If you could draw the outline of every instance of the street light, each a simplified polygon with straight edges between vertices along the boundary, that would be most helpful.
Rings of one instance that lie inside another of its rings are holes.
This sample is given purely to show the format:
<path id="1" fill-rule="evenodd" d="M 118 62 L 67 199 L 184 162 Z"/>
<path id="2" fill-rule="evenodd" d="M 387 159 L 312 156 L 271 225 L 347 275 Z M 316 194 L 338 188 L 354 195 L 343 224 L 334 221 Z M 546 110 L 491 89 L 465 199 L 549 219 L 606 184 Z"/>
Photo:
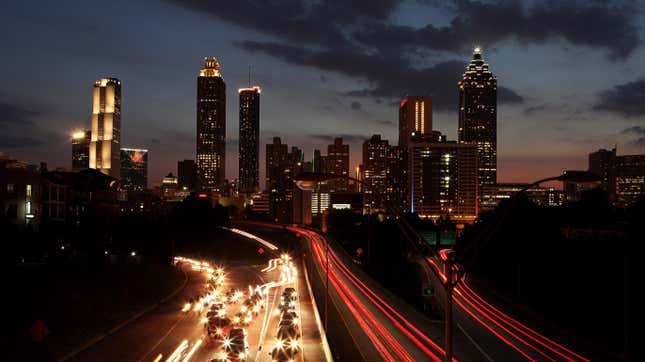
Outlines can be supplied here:
<path id="1" fill-rule="evenodd" d="M 304 172 L 294 178 L 295 185 L 304 191 L 312 191 L 318 183 L 330 181 L 337 179 L 343 179 L 350 180 L 359 184 L 372 193 L 395 217 L 394 219 L 405 237 L 410 243 L 413 248 L 418 254 L 423 256 L 423 260 L 428 266 L 444 289 L 446 296 L 445 321 L 445 361 L 452 361 L 453 351 L 452 345 L 453 335 L 452 328 L 453 324 L 452 301 L 452 293 L 454 288 L 459 282 L 461 278 L 461 273 L 453 273 L 454 259 L 453 253 L 448 253 L 446 258 L 439 257 L 439 260 L 444 262 L 446 267 L 445 281 L 440 273 L 428 260 L 420 250 L 420 246 L 425 246 L 426 250 L 430 251 L 433 256 L 440 256 L 433 249 L 429 249 L 423 238 L 407 221 L 398 211 L 396 208 L 391 206 L 389 201 L 380 194 L 371 184 L 350 176 L 325 173 Z M 326 286 L 325 315 L 327 315 L 328 293 L 328 247 L 329 249 L 327 238 L 325 238 L 327 282 Z M 417 240 L 412 239 L 412 235 Z"/>

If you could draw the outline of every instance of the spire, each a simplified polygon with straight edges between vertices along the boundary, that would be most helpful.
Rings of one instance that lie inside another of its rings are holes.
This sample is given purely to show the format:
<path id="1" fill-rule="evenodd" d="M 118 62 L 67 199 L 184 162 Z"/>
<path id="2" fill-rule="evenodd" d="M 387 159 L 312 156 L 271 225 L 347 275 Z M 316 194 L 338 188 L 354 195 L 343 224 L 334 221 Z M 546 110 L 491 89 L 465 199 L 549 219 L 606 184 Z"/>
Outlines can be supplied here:
<path id="1" fill-rule="evenodd" d="M 473 53 L 473 60 L 478 60 L 482 59 L 481 52 L 481 47 L 478 46 L 474 48 Z"/>

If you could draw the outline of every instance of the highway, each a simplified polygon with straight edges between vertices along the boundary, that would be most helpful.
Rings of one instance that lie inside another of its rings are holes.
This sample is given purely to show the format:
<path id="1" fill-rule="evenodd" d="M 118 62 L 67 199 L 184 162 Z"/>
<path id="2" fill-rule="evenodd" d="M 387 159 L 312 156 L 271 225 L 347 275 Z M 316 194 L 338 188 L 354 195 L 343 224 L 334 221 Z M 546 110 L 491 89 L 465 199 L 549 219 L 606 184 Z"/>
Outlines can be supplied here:
<path id="1" fill-rule="evenodd" d="M 306 252 L 311 258 L 314 271 L 318 276 L 318 281 L 311 283 L 321 285 L 322 293 L 317 293 L 320 310 L 325 298 L 326 271 L 329 270 L 329 306 L 337 313 L 350 338 L 341 340 L 344 345 L 353 344 L 359 352 L 358 359 L 370 361 L 383 360 L 387 361 L 432 360 L 443 360 L 443 324 L 430 321 L 404 302 L 387 291 L 363 272 L 339 246 L 330 241 L 328 254 L 324 237 L 314 230 L 297 227 L 284 227 L 302 238 Z M 455 360 L 468 361 L 589 361 L 585 357 L 554 341 L 507 315 L 480 296 L 469 285 L 467 275 L 456 287 L 454 292 L 455 328 L 454 344 Z M 425 266 L 427 280 L 434 282 L 438 301 L 446 297 L 429 267 L 423 260 L 421 264 Z M 443 267 L 447 250 L 440 251 L 440 258 L 427 259 L 436 269 L 441 277 L 445 279 Z M 338 328 L 330 328 L 330 344 L 334 347 L 334 334 L 343 332 Z M 279 228 L 283 227 L 264 223 L 261 227 Z"/>
<path id="2" fill-rule="evenodd" d="M 455 273 L 461 273 L 463 277 L 454 289 L 453 296 L 455 307 L 455 322 L 460 332 L 472 339 L 485 360 L 494 361 L 515 361 L 519 360 L 538 361 L 589 361 L 589 359 L 554 341 L 518 321 L 494 306 L 483 298 L 469 286 L 467 275 L 460 270 L 459 266 L 454 266 Z M 446 280 L 445 272 L 448 249 L 444 249 L 439 252 L 439 257 L 426 259 L 438 273 L 442 281 Z M 428 272 L 427 277 L 437 288 L 441 300 L 445 298 L 433 273 Z M 428 264 L 421 262 L 425 267 L 429 268 Z M 455 355 L 459 356 L 458 350 Z"/>
<path id="3" fill-rule="evenodd" d="M 440 361 L 444 359 L 443 342 L 443 324 L 429 319 L 416 311 L 406 303 L 386 290 L 354 264 L 349 256 L 332 242 L 327 251 L 325 239 L 315 231 L 297 227 L 287 227 L 288 230 L 302 237 L 305 254 L 309 256 L 311 273 L 316 275 L 311 283 L 323 288 L 317 288 L 323 293 L 317 293 L 319 309 L 324 310 L 325 294 L 325 285 L 327 281 L 327 269 L 329 273 L 329 304 L 330 314 L 337 312 L 342 328 L 330 327 L 330 342 L 333 348 L 346 350 L 348 345 L 354 345 L 358 355 L 350 357 L 341 354 L 335 356 L 341 359 L 373 361 Z M 460 345 L 464 360 L 481 360 L 478 351 L 464 338 L 457 338 L 456 343 Z M 342 333 L 344 329 L 349 337 L 339 340 L 333 334 Z M 263 227 L 280 227 L 266 223 Z"/>
<path id="4" fill-rule="evenodd" d="M 283 361 L 324 361 L 327 357 L 324 350 L 320 331 L 313 308 L 312 298 L 299 262 L 284 253 L 276 245 L 239 230 L 227 230 L 253 243 L 253 252 L 259 246 L 265 249 L 265 265 L 254 265 L 237 261 L 215 265 L 211 260 L 175 257 L 176 265 L 185 270 L 189 278 L 186 287 L 174 297 L 74 356 L 74 361 L 218 361 L 273 361 L 271 353 L 276 347 L 289 351 L 280 355 Z M 298 333 L 288 340 L 277 339 L 278 324 L 288 323 L 297 325 L 292 329 Z M 291 320 L 285 321 L 279 305 L 286 298 L 283 294 L 291 296 L 289 311 L 294 313 Z M 220 318 L 215 322 L 215 316 L 229 318 L 231 324 L 225 325 Z M 244 338 L 236 338 L 235 327 L 243 331 Z M 209 336 L 206 326 L 210 324 L 219 328 L 211 328 Z M 286 293 L 286 288 L 293 288 L 294 292 Z"/>

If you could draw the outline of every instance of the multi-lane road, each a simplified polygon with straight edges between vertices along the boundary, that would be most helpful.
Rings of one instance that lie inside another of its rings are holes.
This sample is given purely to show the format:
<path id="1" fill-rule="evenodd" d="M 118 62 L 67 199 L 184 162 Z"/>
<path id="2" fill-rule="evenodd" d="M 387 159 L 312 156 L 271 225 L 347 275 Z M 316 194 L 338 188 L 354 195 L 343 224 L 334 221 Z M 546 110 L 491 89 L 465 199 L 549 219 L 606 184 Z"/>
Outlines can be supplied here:
<path id="1" fill-rule="evenodd" d="M 241 224 L 238 229 L 227 229 L 226 233 L 234 234 L 265 253 L 262 263 L 237 261 L 215 263 L 207 255 L 197 259 L 179 258 L 177 262 L 186 272 L 188 281 L 182 292 L 76 355 L 72 360 L 113 361 L 216 361 L 220 360 L 271 361 L 275 360 L 292 361 L 358 360 L 373 361 L 440 361 L 445 359 L 442 321 L 431 320 L 385 289 L 362 270 L 340 247 L 312 229 L 271 224 Z M 481 297 L 469 286 L 467 277 L 456 286 L 454 293 L 456 329 L 454 339 L 455 360 L 468 361 L 585 361 L 585 357 L 546 337 L 503 312 Z M 434 283 L 445 277 L 445 250 L 438 257 L 427 259 L 427 278 Z M 224 328 L 222 338 L 209 337 L 207 327 L 215 314 L 226 315 L 232 324 Z M 240 328 L 244 340 L 242 348 L 231 348 L 230 342 L 236 340 L 234 328 Z M 296 248 L 284 242 L 285 232 L 297 235 L 300 241 Z M 291 334 L 278 330 L 295 321 L 298 333 Z M 279 349 L 291 353 L 271 354 Z M 436 288 L 440 300 L 442 288 Z M 288 247 L 291 255 L 285 254 Z"/>
<path id="2" fill-rule="evenodd" d="M 182 292 L 76 355 L 70 360 L 87 361 L 270 361 L 274 360 L 295 361 L 325 361 L 330 354 L 326 354 L 321 331 L 320 318 L 316 315 L 305 274 L 298 260 L 294 260 L 274 244 L 250 234 L 237 230 L 229 230 L 256 244 L 251 250 L 262 247 L 266 256 L 265 264 L 225 263 L 216 265 L 208 258 L 193 259 L 180 257 L 176 258 L 176 264 L 186 272 L 188 281 Z M 206 326 L 212 322 L 215 315 L 229 319 L 231 323 L 227 325 L 216 324 L 223 327 L 221 339 L 214 334 L 208 335 Z M 279 325 L 293 324 L 293 330 L 298 332 L 290 338 L 280 337 L 277 333 Z M 244 339 L 236 338 L 234 329 L 242 331 Z M 279 356 L 271 353 L 275 349 L 287 350 Z M 289 310 L 289 322 L 282 312 Z M 289 298 L 289 306 L 280 305 Z"/>
<path id="3" fill-rule="evenodd" d="M 381 360 L 391 361 L 398 360 L 444 360 L 443 342 L 443 325 L 429 320 L 383 288 L 362 271 L 341 248 L 332 242 L 328 246 L 326 238 L 314 230 L 297 227 L 284 227 L 301 237 L 311 261 L 312 273 L 318 274 L 312 283 L 322 285 L 322 292 L 318 294 L 319 305 L 327 298 L 330 306 L 340 317 L 341 324 L 350 338 L 342 339 L 344 345 L 353 344 L 360 353 L 353 357 L 370 361 Z M 455 360 L 468 361 L 587 361 L 584 356 L 528 327 L 491 304 L 470 287 L 467 276 L 454 289 L 455 320 L 454 353 Z M 428 260 L 438 273 L 440 278 L 445 278 L 444 262 L 447 251 L 441 251 L 438 258 Z M 337 348 L 338 341 L 333 334 L 344 332 L 336 328 L 329 328 L 332 346 Z M 434 279 L 439 300 L 444 297 L 438 281 Z M 427 267 L 427 277 L 431 282 L 435 277 L 427 263 L 423 262 Z M 275 225 L 263 224 L 264 228 L 275 228 Z M 329 290 L 325 288 L 328 279 Z"/>

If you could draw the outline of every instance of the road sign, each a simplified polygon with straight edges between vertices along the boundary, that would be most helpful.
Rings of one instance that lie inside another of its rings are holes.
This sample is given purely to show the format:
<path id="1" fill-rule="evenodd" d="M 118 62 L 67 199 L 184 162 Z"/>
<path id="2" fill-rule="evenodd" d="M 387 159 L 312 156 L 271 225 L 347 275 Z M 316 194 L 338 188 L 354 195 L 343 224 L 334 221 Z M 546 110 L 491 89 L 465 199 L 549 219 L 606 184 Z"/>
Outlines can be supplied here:
<path id="1" fill-rule="evenodd" d="M 435 295 L 435 290 L 433 286 L 431 285 L 424 285 L 422 289 L 422 296 L 430 297 Z"/>
<path id="2" fill-rule="evenodd" d="M 263 254 L 265 251 L 261 246 L 257 251 L 259 254 Z"/>
<path id="3" fill-rule="evenodd" d="M 356 249 L 356 252 L 358 256 L 361 256 L 363 252 L 363 249 L 359 247 L 359 248 Z"/>

